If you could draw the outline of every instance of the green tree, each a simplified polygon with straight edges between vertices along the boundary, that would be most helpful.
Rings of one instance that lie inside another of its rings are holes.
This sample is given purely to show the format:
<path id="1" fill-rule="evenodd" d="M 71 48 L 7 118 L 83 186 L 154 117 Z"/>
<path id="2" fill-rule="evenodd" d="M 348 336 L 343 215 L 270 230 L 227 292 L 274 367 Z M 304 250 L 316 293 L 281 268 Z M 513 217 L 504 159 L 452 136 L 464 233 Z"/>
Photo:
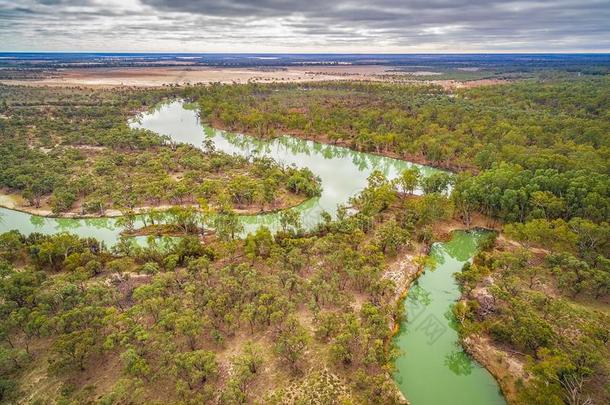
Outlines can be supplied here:
<path id="1" fill-rule="evenodd" d="M 419 169 L 415 166 L 410 168 L 403 171 L 398 179 L 398 183 L 404 192 L 408 194 L 412 194 L 417 187 L 419 183 L 420 179 L 420 173 Z"/>
<path id="2" fill-rule="evenodd" d="M 178 353 L 175 357 L 175 368 L 179 386 L 186 385 L 189 390 L 197 390 L 204 386 L 209 381 L 218 375 L 218 366 L 214 352 L 202 350 L 196 350 L 194 351 Z"/>
<path id="3" fill-rule="evenodd" d="M 301 325 L 297 319 L 293 317 L 289 317 L 283 324 L 275 338 L 275 352 L 285 361 L 289 364 L 293 371 L 298 370 L 298 362 L 304 354 L 310 339 L 306 329 Z"/>

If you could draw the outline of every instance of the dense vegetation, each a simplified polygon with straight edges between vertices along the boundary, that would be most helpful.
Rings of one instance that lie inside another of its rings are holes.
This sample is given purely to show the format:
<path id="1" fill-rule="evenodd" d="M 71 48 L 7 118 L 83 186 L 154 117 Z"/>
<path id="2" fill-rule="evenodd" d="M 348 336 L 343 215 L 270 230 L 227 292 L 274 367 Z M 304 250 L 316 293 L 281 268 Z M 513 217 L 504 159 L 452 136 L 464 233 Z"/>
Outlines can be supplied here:
<path id="1" fill-rule="evenodd" d="M 28 395 L 28 400 L 79 403 L 96 397 L 101 403 L 157 402 L 263 403 L 399 403 L 390 375 L 396 354 L 389 325 L 402 319 L 402 305 L 397 305 L 398 288 L 386 274 L 394 256 L 407 252 L 417 254 L 438 237 L 441 222 L 455 218 L 470 226 L 474 218 L 503 226 L 501 236 L 458 275 L 465 299 L 452 310 L 463 337 L 478 335 L 488 338 L 491 345 L 525 362 L 526 376 L 515 384 L 515 403 L 555 405 L 607 403 L 609 375 L 610 205 L 610 82 L 605 77 L 525 82 L 447 92 L 438 87 L 361 83 L 208 86 L 147 90 L 80 91 L 2 87 L 0 179 L 3 187 L 21 191 L 25 197 L 46 196 L 55 204 L 89 206 L 90 202 L 129 209 L 143 205 L 197 203 L 200 208 L 170 208 L 168 221 L 191 236 L 137 247 L 124 238 L 110 251 L 95 241 L 64 234 L 49 236 L 11 232 L 0 236 L 0 376 L 0 396 L 6 403 Z M 135 111 L 174 95 L 197 101 L 203 118 L 218 126 L 265 137 L 284 132 L 453 169 L 457 175 L 439 173 L 420 180 L 417 170 L 408 170 L 392 182 L 376 171 L 369 177 L 369 186 L 351 201 L 355 215 L 340 207 L 336 222 L 328 214 L 315 231 L 303 233 L 299 217 L 292 210 L 281 213 L 281 231 L 273 236 L 265 227 L 242 240 L 233 205 L 272 204 L 271 184 L 285 185 L 287 191 L 309 196 L 318 192 L 316 179 L 308 171 L 279 167 L 266 159 L 252 162 L 186 146 L 170 145 L 154 134 L 128 129 L 124 120 Z M 207 201 L 219 206 L 219 215 L 206 222 Z M 133 211 L 120 220 L 128 231 L 133 225 Z M 210 225 L 217 230 L 213 236 L 197 237 Z M 154 210 L 143 217 L 152 224 L 160 218 Z M 122 189 L 102 187 L 119 177 Z M 419 198 L 411 195 L 418 185 L 427 193 Z M 450 183 L 453 191 L 449 198 L 444 191 Z M 142 166 L 127 174 L 126 167 Z"/>
<path id="2" fill-rule="evenodd" d="M 239 404 L 256 400 L 272 404 L 293 400 L 309 404 L 313 401 L 392 404 L 400 401 L 390 375 L 396 353 L 389 324 L 402 318 L 402 305 L 397 305 L 395 285 L 383 275 L 393 256 L 404 250 L 419 252 L 418 241 L 430 239 L 430 224 L 451 216 L 451 201 L 438 193 L 417 199 L 400 193 L 379 173 L 374 173 L 363 197 L 354 202 L 361 211 L 352 217 L 341 211 L 339 220 L 332 222 L 329 217 L 311 234 L 302 234 L 298 217 L 284 219 L 284 229 L 274 236 L 264 227 L 242 240 L 220 233 L 203 244 L 197 237 L 186 237 L 177 241 L 157 242 L 151 238 L 148 247 L 139 247 L 124 239 L 110 251 L 94 241 L 65 234 L 24 236 L 15 231 L 0 235 L 0 317 L 2 348 L 0 355 L 0 399 L 9 402 L 26 395 L 34 403 L 55 400 L 65 403 L 81 403 L 96 397 L 100 403 L 166 402 Z M 31 374 L 45 376 L 38 384 L 30 379 Z"/>
<path id="3" fill-rule="evenodd" d="M 214 86 L 202 92 L 200 103 L 203 116 L 218 125 L 263 136 L 286 132 L 299 136 L 345 144 L 356 149 L 396 156 L 461 171 L 467 170 L 481 174 L 473 179 L 466 176 L 460 179 L 456 188 L 456 202 L 467 223 L 472 211 L 480 211 L 504 221 L 521 221 L 533 218 L 571 218 L 576 216 L 597 221 L 606 220 L 610 214 L 610 182 L 608 176 L 610 157 L 610 122 L 608 118 L 608 106 L 610 102 L 610 79 L 603 77 L 598 79 L 546 83 L 528 82 L 463 90 L 450 94 L 435 86 L 406 86 L 382 84 L 339 84 Z"/>
<path id="4" fill-rule="evenodd" d="M 610 237 L 610 228 L 607 223 L 598 225 L 578 218 L 567 223 L 562 220 L 535 220 L 525 224 L 507 225 L 506 235 L 523 243 L 520 247 L 502 242 L 497 248 L 480 253 L 457 277 L 467 298 L 453 309 L 461 323 L 464 337 L 474 333 L 486 333 L 499 345 L 509 345 L 525 362 L 527 371 L 531 376 L 518 398 L 519 403 L 546 404 L 550 405 L 607 403 L 610 399 L 607 383 L 610 377 L 610 358 L 608 350 L 610 339 L 610 316 L 607 311 L 608 295 L 610 291 L 610 271 L 608 254 Z"/>
<path id="5" fill-rule="evenodd" d="M 609 248 L 610 190 L 609 164 L 610 140 L 610 78 L 604 76 L 595 79 L 534 81 L 459 90 L 449 93 L 437 87 L 359 83 L 284 85 L 213 86 L 202 93 L 200 101 L 202 115 L 217 125 L 265 136 L 285 132 L 304 137 L 343 144 L 356 149 L 405 158 L 452 169 L 460 173 L 453 179 L 452 206 L 456 216 L 469 226 L 476 212 L 501 223 L 507 223 L 505 235 L 519 242 L 520 250 L 507 241 L 504 252 L 493 250 L 480 255 L 460 278 L 468 301 L 455 308 L 464 337 L 474 334 L 490 336 L 492 343 L 529 357 L 527 369 L 533 377 L 515 388 L 519 393 L 517 403 L 552 404 L 608 403 L 609 352 L 608 297 L 610 286 Z M 493 306 L 482 310 L 479 300 L 469 294 L 490 283 Z M 406 173 L 401 179 L 403 190 L 410 190 L 413 174 Z M 370 200 L 379 206 L 385 206 L 383 192 Z M 433 181 L 427 180 L 428 191 L 437 191 Z M 437 179 L 443 185 L 448 179 Z"/>
<path id="6" fill-rule="evenodd" d="M 607 169 L 610 125 L 607 120 L 608 77 L 596 79 L 556 83 L 525 82 L 504 86 L 490 86 L 461 90 L 449 95 L 439 87 L 379 84 L 343 83 L 274 85 L 213 86 L 204 90 L 200 101 L 203 116 L 213 122 L 229 128 L 265 136 L 284 132 L 343 143 L 359 150 L 382 153 L 391 153 L 405 158 L 422 160 L 437 165 L 456 168 L 473 167 L 487 169 L 500 160 L 519 164 L 527 169 L 554 168 L 561 171 L 583 169 L 602 171 Z"/>
<path id="7" fill-rule="evenodd" d="M 319 193 L 319 181 L 306 169 L 284 168 L 268 160 L 258 160 L 253 163 L 244 158 L 226 155 L 209 148 L 203 150 L 187 145 L 172 145 L 163 137 L 148 131 L 130 128 L 126 122 L 136 112 L 168 97 L 181 95 L 180 90 L 138 90 L 88 91 L 76 89 L 52 89 L 2 86 L 0 93 L 0 187 L 23 196 L 32 208 L 47 207 L 57 214 L 68 211 L 83 214 L 103 215 L 108 208 L 130 210 L 139 207 L 155 207 L 161 205 L 193 205 L 204 199 L 208 203 L 219 206 L 227 202 L 239 208 L 257 207 L 262 210 L 288 206 Z"/>

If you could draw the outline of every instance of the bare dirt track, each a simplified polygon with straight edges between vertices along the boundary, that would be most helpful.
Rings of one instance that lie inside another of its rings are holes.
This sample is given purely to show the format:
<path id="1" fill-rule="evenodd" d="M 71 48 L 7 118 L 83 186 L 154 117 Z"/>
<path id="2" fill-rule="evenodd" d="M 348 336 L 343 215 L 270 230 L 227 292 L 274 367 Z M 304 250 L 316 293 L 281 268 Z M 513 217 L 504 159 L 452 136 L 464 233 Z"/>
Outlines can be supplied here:
<path id="1" fill-rule="evenodd" d="M 7 84 L 13 84 L 47 86 L 115 87 L 120 86 L 153 87 L 168 85 L 223 83 L 245 83 L 250 81 L 263 83 L 278 82 L 302 82 L 348 80 L 396 82 L 408 82 L 424 84 L 437 84 L 447 88 L 469 87 L 502 83 L 498 80 L 476 80 L 465 82 L 439 79 L 425 81 L 416 79 L 416 75 L 411 75 L 395 71 L 392 66 L 369 65 L 335 65 L 333 66 L 296 66 L 265 68 L 237 68 L 182 66 L 163 67 L 83 68 L 74 68 L 60 69 L 33 80 L 15 80 L 5 79 L 0 82 Z"/>

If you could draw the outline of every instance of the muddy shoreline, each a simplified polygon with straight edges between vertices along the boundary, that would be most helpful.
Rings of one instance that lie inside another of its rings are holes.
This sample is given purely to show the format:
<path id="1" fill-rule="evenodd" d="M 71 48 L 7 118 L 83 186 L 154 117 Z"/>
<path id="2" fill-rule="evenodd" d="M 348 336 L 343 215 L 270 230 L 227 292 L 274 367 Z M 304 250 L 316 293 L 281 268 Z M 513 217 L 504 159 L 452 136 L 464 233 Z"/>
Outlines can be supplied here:
<path id="1" fill-rule="evenodd" d="M 517 387 L 520 382 L 527 378 L 523 367 L 523 363 L 516 357 L 492 344 L 488 337 L 475 335 L 472 335 L 460 340 L 461 344 L 465 351 L 471 356 L 492 375 L 497 382 L 504 397 L 509 405 L 518 405 L 518 394 Z"/>

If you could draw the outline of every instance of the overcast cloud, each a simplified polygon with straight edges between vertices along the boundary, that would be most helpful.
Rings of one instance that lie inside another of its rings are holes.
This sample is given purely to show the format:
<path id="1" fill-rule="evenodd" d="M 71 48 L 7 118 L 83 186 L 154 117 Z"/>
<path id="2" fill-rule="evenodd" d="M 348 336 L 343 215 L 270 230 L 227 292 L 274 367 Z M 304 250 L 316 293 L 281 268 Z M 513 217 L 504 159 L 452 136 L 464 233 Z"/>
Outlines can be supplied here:
<path id="1" fill-rule="evenodd" d="M 0 51 L 153 51 L 188 52 L 468 52 L 610 51 L 610 2 L 606 0 L 548 0 L 526 1 L 476 0 L 302 0 L 298 1 L 266 0 L 108 0 L 0 0 Z"/>

